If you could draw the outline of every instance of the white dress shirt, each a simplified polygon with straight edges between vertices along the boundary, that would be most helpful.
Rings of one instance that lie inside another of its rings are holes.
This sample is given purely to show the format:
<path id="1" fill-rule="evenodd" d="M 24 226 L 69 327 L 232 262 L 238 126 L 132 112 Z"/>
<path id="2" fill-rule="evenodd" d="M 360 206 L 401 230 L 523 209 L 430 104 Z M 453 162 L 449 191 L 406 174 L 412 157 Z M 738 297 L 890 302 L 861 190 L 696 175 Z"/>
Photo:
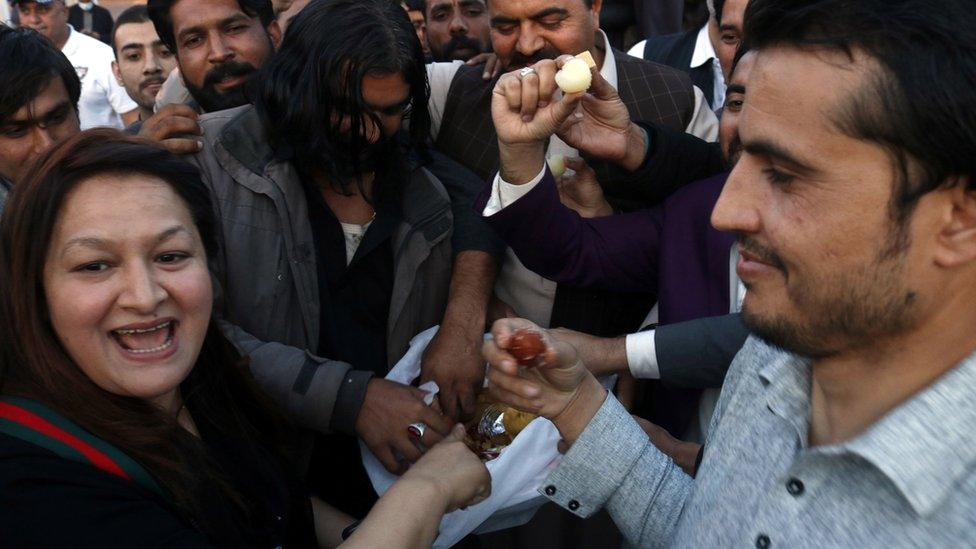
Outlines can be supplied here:
<path id="1" fill-rule="evenodd" d="M 139 107 L 129 96 L 123 86 L 119 84 L 112 72 L 111 65 L 115 58 L 113 48 L 104 43 L 79 32 L 69 25 L 71 34 L 61 50 L 75 69 L 81 81 L 81 93 L 78 107 L 81 130 L 102 126 L 107 126 L 122 129 L 124 126 L 120 115 L 134 110 Z"/>

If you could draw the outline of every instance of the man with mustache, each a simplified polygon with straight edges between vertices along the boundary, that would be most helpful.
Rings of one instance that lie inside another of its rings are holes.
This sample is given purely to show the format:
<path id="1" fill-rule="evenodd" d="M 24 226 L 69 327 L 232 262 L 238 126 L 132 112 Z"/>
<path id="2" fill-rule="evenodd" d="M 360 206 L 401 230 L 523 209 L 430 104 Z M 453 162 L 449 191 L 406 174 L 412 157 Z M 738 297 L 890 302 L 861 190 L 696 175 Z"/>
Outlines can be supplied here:
<path id="1" fill-rule="evenodd" d="M 427 38 L 433 60 L 440 62 L 456 60 L 465 61 L 481 53 L 488 52 L 491 48 L 489 32 L 490 28 L 488 11 L 484 0 L 427 0 L 425 11 Z"/>
<path id="2" fill-rule="evenodd" d="M 139 106 L 139 119 L 144 121 L 153 115 L 156 97 L 164 81 L 176 66 L 177 62 L 175 56 L 159 37 L 150 19 L 146 6 L 133 6 L 121 13 L 116 23 L 113 40 L 116 53 L 116 60 L 112 65 L 113 73 L 120 84 L 124 86 L 128 94 Z"/>
<path id="3" fill-rule="evenodd" d="M 544 366 L 520 373 L 510 353 L 511 329 L 526 323 L 500 321 L 485 348 L 492 391 L 504 401 L 553 419 L 569 450 L 539 491 L 577 515 L 586 516 L 605 506 L 632 545 L 679 547 L 955 547 L 971 545 L 976 518 L 976 452 L 972 427 L 976 417 L 976 226 L 976 90 L 976 14 L 965 0 L 751 0 L 745 18 L 745 36 L 758 51 L 738 129 L 743 151 L 711 215 L 714 227 L 736 233 L 739 256 L 735 270 L 748 289 L 741 309 L 752 334 L 729 369 L 698 475 L 692 480 L 656 449 L 617 401 L 586 372 L 572 347 L 556 344 Z M 543 166 L 538 144 L 529 178 Z M 518 128 L 519 109 L 507 109 L 507 116 Z M 508 174 L 518 183 L 527 174 Z"/>

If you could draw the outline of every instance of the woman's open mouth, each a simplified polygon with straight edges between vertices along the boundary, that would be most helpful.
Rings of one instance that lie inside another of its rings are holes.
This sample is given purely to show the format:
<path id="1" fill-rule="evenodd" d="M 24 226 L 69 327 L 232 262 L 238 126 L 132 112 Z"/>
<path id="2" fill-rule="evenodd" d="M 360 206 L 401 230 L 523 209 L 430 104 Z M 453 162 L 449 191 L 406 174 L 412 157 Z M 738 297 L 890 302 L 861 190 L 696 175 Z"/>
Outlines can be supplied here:
<path id="1" fill-rule="evenodd" d="M 171 319 L 149 326 L 112 330 L 110 333 L 112 337 L 125 352 L 137 355 L 153 355 L 159 353 L 164 353 L 173 347 L 177 322 Z"/>

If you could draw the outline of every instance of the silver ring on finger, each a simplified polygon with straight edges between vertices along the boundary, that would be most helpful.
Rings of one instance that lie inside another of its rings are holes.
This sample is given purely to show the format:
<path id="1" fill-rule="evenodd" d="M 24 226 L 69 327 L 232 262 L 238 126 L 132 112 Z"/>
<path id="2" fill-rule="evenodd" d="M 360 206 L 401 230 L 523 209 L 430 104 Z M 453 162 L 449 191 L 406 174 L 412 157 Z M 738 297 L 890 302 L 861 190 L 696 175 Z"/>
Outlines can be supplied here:
<path id="1" fill-rule="evenodd" d="M 409 434 L 414 437 L 419 439 L 423 437 L 425 433 L 427 427 L 425 423 L 421 422 L 416 422 L 408 425 L 407 429 Z"/>
<path id="2" fill-rule="evenodd" d="M 517 73 L 519 80 L 524 79 L 528 75 L 537 73 L 535 69 L 531 67 L 525 67 L 521 69 Z"/>

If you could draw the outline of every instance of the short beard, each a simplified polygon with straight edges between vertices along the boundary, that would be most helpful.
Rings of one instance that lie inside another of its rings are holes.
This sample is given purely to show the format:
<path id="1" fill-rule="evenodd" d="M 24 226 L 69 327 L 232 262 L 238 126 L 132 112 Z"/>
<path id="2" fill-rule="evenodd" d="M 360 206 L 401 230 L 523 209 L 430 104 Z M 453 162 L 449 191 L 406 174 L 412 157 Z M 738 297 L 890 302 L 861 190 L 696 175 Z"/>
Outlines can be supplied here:
<path id="1" fill-rule="evenodd" d="M 204 112 L 214 112 L 238 107 L 249 103 L 245 90 L 245 84 L 240 85 L 225 92 L 218 91 L 215 86 L 223 76 L 236 76 L 253 75 L 257 70 L 249 63 L 230 62 L 214 69 L 207 74 L 201 87 L 199 87 L 184 79 L 185 84 L 192 97 L 200 106 Z"/>
<path id="2" fill-rule="evenodd" d="M 796 318 L 784 317 L 768 317 L 750 312 L 747 298 L 742 312 L 744 321 L 753 333 L 769 343 L 796 354 L 816 359 L 830 357 L 847 350 L 863 347 L 880 338 L 903 332 L 917 323 L 914 309 L 917 295 L 905 283 L 906 251 L 910 241 L 906 225 L 896 225 L 887 246 L 878 254 L 873 262 L 853 272 L 839 273 L 829 279 L 810 281 L 790 291 L 792 300 L 807 318 L 806 323 L 798 322 Z"/>

